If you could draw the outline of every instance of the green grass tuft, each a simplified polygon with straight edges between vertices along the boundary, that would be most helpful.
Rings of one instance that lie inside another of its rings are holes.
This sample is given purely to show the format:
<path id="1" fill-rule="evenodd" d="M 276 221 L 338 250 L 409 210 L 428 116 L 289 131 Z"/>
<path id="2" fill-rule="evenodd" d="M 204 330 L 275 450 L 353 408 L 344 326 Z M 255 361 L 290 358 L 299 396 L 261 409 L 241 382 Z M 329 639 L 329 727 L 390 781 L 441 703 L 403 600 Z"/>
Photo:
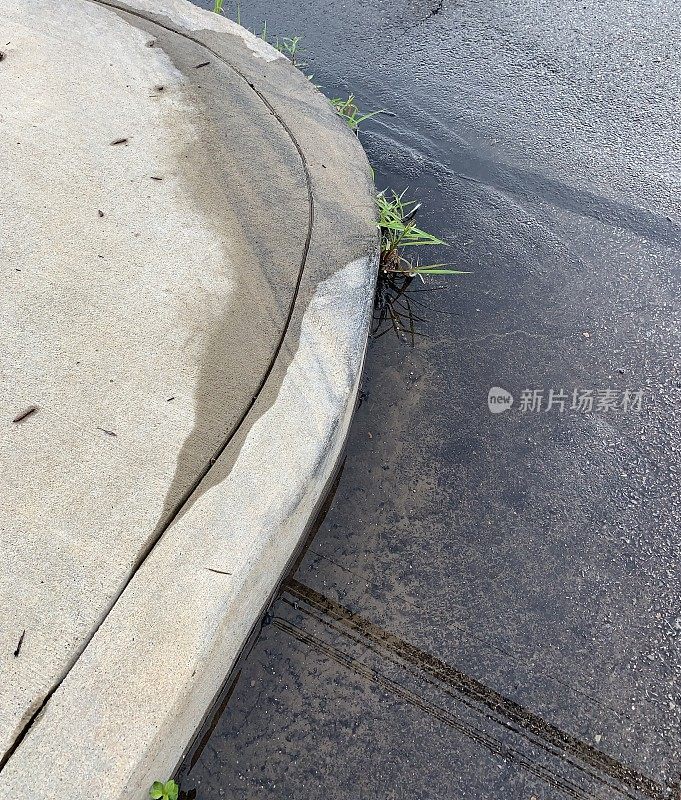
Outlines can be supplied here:
<path id="1" fill-rule="evenodd" d="M 356 102 L 354 94 L 350 94 L 347 98 L 334 98 L 330 101 L 336 112 L 354 132 L 358 131 L 359 127 L 364 121 L 377 115 L 387 113 L 383 110 L 380 110 L 366 113 L 362 113 Z"/>
<path id="2" fill-rule="evenodd" d="M 303 69 L 308 64 L 302 58 L 302 49 L 300 45 L 302 39 L 299 35 L 292 37 L 284 37 L 280 39 L 277 37 L 274 45 L 277 50 L 288 57 L 292 64 L 299 69 Z"/>
<path id="3" fill-rule="evenodd" d="M 467 274 L 463 271 L 451 269 L 444 263 L 437 263 L 421 266 L 418 262 L 403 255 L 403 248 L 438 245 L 447 246 L 446 242 L 438 237 L 416 226 L 415 216 L 421 204 L 415 201 L 404 201 L 405 191 L 398 195 L 394 190 L 389 198 L 384 190 L 378 194 L 376 199 L 379 216 L 378 223 L 381 239 L 381 255 L 380 268 L 385 273 L 400 274 L 412 276 Z"/>

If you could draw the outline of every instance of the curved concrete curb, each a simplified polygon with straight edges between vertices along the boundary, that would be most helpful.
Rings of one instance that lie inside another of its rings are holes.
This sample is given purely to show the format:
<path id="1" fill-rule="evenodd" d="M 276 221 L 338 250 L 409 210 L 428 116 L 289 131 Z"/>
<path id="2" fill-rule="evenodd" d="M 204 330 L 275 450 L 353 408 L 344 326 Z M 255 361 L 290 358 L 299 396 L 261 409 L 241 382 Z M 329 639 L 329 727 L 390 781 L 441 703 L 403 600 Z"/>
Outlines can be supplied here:
<path id="1" fill-rule="evenodd" d="M 152 781 L 170 776 L 244 644 L 301 539 L 340 455 L 353 411 L 369 326 L 378 252 L 370 170 L 357 140 L 334 115 L 326 99 L 280 54 L 230 21 L 202 11 L 182 0 L 68 0 L 73 4 L 90 3 L 94 13 L 116 14 L 148 34 L 173 62 L 203 53 L 202 61 L 215 61 L 245 82 L 281 125 L 297 152 L 308 195 L 308 224 L 303 261 L 285 328 L 259 391 L 190 494 L 178 506 L 71 667 L 47 695 L 40 709 L 25 724 L 0 771 L 0 794 L 17 800 L 44 798 L 79 800 L 143 800 Z M 220 80 L 205 70 L 200 80 Z"/>

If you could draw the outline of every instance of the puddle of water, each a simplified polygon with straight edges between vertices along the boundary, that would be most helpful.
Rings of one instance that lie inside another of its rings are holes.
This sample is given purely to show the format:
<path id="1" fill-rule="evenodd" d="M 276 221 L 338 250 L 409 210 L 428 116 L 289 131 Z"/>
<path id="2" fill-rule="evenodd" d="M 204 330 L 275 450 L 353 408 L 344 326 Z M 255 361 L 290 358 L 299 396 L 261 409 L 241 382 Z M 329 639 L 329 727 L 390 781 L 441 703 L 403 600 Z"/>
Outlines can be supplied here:
<path id="1" fill-rule="evenodd" d="M 680 453 L 678 257 L 680 206 L 670 187 L 673 87 L 656 79 L 657 48 L 676 53 L 677 10 L 657 8 L 655 16 L 631 8 L 638 51 L 620 37 L 606 64 L 595 46 L 624 25 L 614 1 L 590 10 L 547 1 L 528 13 L 518 2 L 501 9 L 477 2 L 435 4 L 350 2 L 328 8 L 303 0 L 294 7 L 249 1 L 241 21 L 284 35 L 303 34 L 311 71 L 329 94 L 353 91 L 365 108 L 397 111 L 400 118 L 373 120 L 362 137 L 382 188 L 408 189 L 425 203 L 420 222 L 452 243 L 444 252 L 425 253 L 473 274 L 443 281 L 446 290 L 417 295 L 424 336 L 411 348 L 386 334 L 369 348 L 362 403 L 353 423 L 346 462 L 333 502 L 228 691 L 221 713 L 179 770 L 183 788 L 198 798 L 463 798 L 670 798 L 678 788 L 680 762 L 678 525 Z M 579 387 L 644 390 L 642 412 L 519 411 L 523 388 L 566 391 Z M 493 385 L 510 391 L 517 403 L 507 414 L 490 415 L 486 396 Z M 645 149 L 631 114 L 649 113 L 651 131 Z"/>

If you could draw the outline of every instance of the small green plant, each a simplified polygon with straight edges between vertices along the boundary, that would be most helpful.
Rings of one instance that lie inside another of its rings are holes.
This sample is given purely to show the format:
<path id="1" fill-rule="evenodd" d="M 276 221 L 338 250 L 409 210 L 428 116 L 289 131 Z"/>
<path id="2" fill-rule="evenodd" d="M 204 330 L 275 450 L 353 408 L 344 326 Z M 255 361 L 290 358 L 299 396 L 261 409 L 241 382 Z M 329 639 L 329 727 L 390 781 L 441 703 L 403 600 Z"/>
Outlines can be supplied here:
<path id="1" fill-rule="evenodd" d="M 299 36 L 290 37 L 276 38 L 275 47 L 278 51 L 287 56 L 293 65 L 302 70 L 308 63 L 302 60 L 302 48 L 300 47 L 301 37 Z"/>
<path id="2" fill-rule="evenodd" d="M 301 46 L 302 37 L 298 36 L 281 38 L 277 36 L 274 43 L 270 42 L 268 32 L 267 21 L 264 21 L 262 29 L 259 34 L 255 29 L 252 33 L 273 46 L 277 50 L 288 58 L 294 66 L 302 70 L 307 66 L 307 62 L 302 59 L 303 54 Z M 222 15 L 224 11 L 224 0 L 213 0 L 213 12 Z M 239 0 L 237 0 L 235 18 L 237 24 L 241 25 L 241 10 Z M 308 79 L 312 81 L 314 75 L 307 75 Z"/>
<path id="3" fill-rule="evenodd" d="M 179 788 L 177 784 L 174 780 L 170 779 L 164 783 L 160 781 L 155 781 L 149 791 L 149 795 L 152 800 L 178 800 Z"/>
<path id="4" fill-rule="evenodd" d="M 224 0 L 214 0 L 213 7 L 213 12 L 219 14 L 223 15 L 224 5 Z M 237 24 L 240 24 L 241 14 L 240 4 L 237 0 L 236 5 L 236 20 Z"/>
<path id="5" fill-rule="evenodd" d="M 404 256 L 402 248 L 435 245 L 446 246 L 446 242 L 416 226 L 415 216 L 421 204 L 415 201 L 403 201 L 405 191 L 398 195 L 394 190 L 389 198 L 384 190 L 378 194 L 376 199 L 379 215 L 378 225 L 381 236 L 381 271 L 388 273 L 396 273 L 408 275 L 442 275 L 465 274 L 461 271 L 447 268 L 448 264 L 440 263 L 422 266 L 415 260 Z"/>
<path id="6" fill-rule="evenodd" d="M 347 98 L 334 98 L 330 101 L 336 112 L 354 132 L 358 131 L 359 127 L 364 121 L 377 115 L 387 113 L 383 110 L 381 110 L 365 113 L 361 112 L 356 102 L 354 94 L 349 94 Z"/>
<path id="7" fill-rule="evenodd" d="M 380 231 L 380 260 L 374 310 L 373 338 L 379 338 L 391 329 L 403 340 L 410 338 L 413 346 L 416 336 L 424 335 L 415 327 L 417 323 L 427 321 L 422 317 L 417 315 L 414 309 L 422 307 L 428 313 L 428 306 L 415 295 L 420 292 L 435 291 L 444 287 L 414 289 L 411 285 L 417 276 L 423 282 L 426 276 L 466 274 L 462 271 L 448 268 L 447 264 L 439 263 L 421 266 L 417 259 L 404 256 L 404 248 L 433 245 L 446 246 L 446 242 L 422 229 L 416 225 L 415 217 L 420 205 L 417 201 L 404 201 L 405 191 L 398 195 L 394 191 L 389 195 L 384 191 L 378 194 L 376 200 L 379 218 L 377 224 Z"/>

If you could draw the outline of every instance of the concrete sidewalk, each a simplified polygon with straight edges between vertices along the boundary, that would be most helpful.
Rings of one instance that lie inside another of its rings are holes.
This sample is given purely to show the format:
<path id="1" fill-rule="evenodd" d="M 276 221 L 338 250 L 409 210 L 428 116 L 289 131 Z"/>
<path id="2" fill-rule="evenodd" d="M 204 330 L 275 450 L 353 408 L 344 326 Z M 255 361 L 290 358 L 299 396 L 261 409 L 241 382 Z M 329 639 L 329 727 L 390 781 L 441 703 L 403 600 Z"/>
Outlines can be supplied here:
<path id="1" fill-rule="evenodd" d="M 170 775 L 300 541 L 337 460 L 349 424 L 362 362 L 373 291 L 377 245 L 370 173 L 361 148 L 319 92 L 275 50 L 229 21 L 179 0 L 119 2 L 10 0 L 0 11 L 2 24 L 3 176 L 0 222 L 5 282 L 0 317 L 2 328 L 0 551 L 0 793 L 11 798 L 142 798 L 152 780 Z"/>

